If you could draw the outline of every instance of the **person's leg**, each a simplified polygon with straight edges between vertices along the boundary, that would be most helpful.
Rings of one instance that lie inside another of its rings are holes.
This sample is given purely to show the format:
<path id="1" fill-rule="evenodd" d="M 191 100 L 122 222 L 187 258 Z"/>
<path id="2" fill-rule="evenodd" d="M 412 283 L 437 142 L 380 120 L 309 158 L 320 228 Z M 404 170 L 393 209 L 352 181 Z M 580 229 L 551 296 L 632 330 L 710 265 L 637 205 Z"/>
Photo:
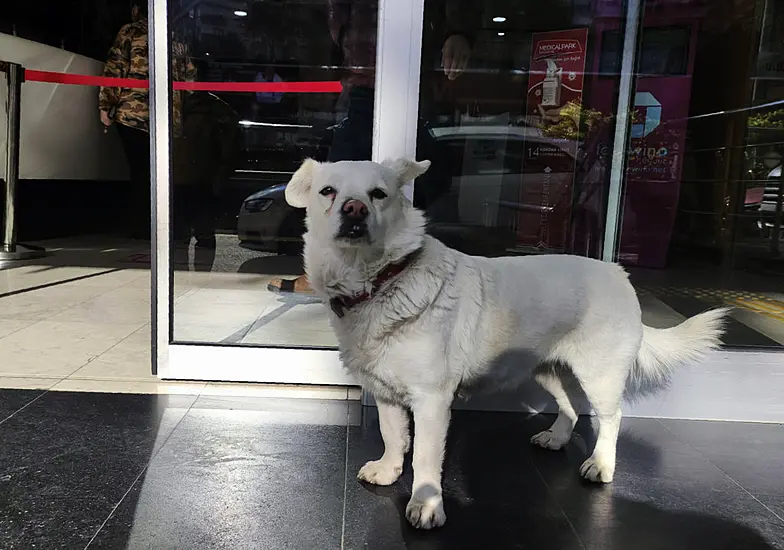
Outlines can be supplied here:
<path id="1" fill-rule="evenodd" d="M 127 213 L 128 217 L 128 227 L 131 238 L 149 240 L 151 233 L 151 203 L 150 199 L 151 191 L 150 168 L 150 141 L 149 134 L 141 130 L 117 124 L 117 130 L 122 142 L 129 168 L 130 182 L 130 189 Z"/>
<path id="2" fill-rule="evenodd" d="M 372 154 L 372 141 L 374 98 L 374 90 L 367 88 L 353 89 L 350 96 L 348 114 L 345 120 L 335 128 L 332 143 L 327 157 L 328 162 L 371 160 Z M 278 292 L 312 293 L 306 274 L 290 280 L 280 278 L 272 280 L 268 285 L 269 291 Z"/>
<path id="3" fill-rule="evenodd" d="M 210 184 L 198 189 L 198 202 L 193 205 L 193 235 L 195 239 L 194 256 L 194 270 L 207 272 L 212 270 L 214 263 L 216 252 L 217 212 L 216 204 L 218 199 L 213 192 Z"/>
<path id="4" fill-rule="evenodd" d="M 335 128 L 333 139 L 328 155 L 328 162 L 353 161 L 366 161 L 372 159 L 372 139 L 374 108 L 374 90 L 367 88 L 358 88 L 353 90 L 350 95 L 348 114 L 345 120 Z"/>
<path id="5" fill-rule="evenodd" d="M 432 136 L 424 120 L 420 120 L 417 135 L 417 160 L 431 160 L 431 168 L 416 181 L 414 196 L 414 205 L 426 212 L 431 222 L 457 222 L 456 206 L 450 198 L 450 192 L 452 185 L 452 177 L 449 162 L 449 153 L 446 147 Z"/>
<path id="6" fill-rule="evenodd" d="M 181 185 L 175 185 L 172 189 L 172 223 L 173 261 L 175 270 L 186 271 L 190 270 L 189 252 L 191 237 L 191 222 L 190 215 L 192 199 L 192 191 L 191 186 Z"/>

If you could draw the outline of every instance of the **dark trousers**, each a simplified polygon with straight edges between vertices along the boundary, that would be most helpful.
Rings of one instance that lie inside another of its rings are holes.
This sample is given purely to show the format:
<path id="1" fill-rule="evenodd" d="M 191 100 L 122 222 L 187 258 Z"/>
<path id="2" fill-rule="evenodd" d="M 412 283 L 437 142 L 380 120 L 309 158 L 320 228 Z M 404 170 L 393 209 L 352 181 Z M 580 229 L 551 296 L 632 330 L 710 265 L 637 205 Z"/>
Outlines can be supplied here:
<path id="1" fill-rule="evenodd" d="M 216 248 L 216 234 L 217 218 L 215 206 L 217 199 L 210 183 L 189 185 L 179 185 L 174 187 L 173 196 L 173 220 L 174 260 L 176 268 L 187 271 L 189 267 L 189 252 L 191 240 L 195 239 L 193 264 L 195 271 L 211 271 L 214 263 Z"/>
<path id="2" fill-rule="evenodd" d="M 147 132 L 119 124 L 115 124 L 121 140 L 129 167 L 130 177 L 130 189 L 126 206 L 127 226 L 128 233 L 131 238 L 145 240 L 150 240 L 151 232 L 151 199 L 150 156 L 150 137 Z"/>

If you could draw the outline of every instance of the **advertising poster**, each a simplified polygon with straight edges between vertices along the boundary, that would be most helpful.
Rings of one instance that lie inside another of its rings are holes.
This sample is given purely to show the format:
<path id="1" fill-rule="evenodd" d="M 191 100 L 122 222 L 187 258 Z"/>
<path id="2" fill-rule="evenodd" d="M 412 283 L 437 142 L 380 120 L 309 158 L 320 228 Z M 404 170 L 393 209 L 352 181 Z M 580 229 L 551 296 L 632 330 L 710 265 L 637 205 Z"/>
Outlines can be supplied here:
<path id="1" fill-rule="evenodd" d="M 574 181 L 575 159 L 579 144 L 579 128 L 587 45 L 587 28 L 533 34 L 526 110 L 528 127 L 539 130 L 530 133 L 526 139 L 523 160 L 517 235 L 517 248 L 526 249 L 534 248 L 544 251 L 562 251 L 566 244 Z"/>
<path id="2" fill-rule="evenodd" d="M 666 76 L 638 79 L 635 101 L 635 116 L 631 131 L 631 144 L 626 173 L 627 183 L 624 208 L 624 226 L 621 236 L 620 259 L 627 264 L 658 268 L 664 267 L 674 224 L 680 190 L 680 184 L 687 127 L 691 80 L 690 76 Z"/>

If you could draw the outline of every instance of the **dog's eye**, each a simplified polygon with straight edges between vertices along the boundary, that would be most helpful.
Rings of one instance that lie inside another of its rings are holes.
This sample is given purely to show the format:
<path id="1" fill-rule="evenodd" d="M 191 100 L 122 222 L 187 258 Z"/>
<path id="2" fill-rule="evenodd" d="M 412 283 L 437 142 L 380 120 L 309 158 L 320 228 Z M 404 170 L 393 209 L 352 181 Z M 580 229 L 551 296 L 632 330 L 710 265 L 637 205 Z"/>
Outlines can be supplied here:
<path id="1" fill-rule="evenodd" d="M 377 188 L 377 189 L 372 190 L 369 194 L 370 198 L 376 200 L 382 200 L 386 198 L 387 198 L 387 193 L 382 190 Z"/>
<path id="2" fill-rule="evenodd" d="M 319 193 L 323 196 L 335 195 L 337 191 L 333 188 L 328 186 L 320 190 Z"/>

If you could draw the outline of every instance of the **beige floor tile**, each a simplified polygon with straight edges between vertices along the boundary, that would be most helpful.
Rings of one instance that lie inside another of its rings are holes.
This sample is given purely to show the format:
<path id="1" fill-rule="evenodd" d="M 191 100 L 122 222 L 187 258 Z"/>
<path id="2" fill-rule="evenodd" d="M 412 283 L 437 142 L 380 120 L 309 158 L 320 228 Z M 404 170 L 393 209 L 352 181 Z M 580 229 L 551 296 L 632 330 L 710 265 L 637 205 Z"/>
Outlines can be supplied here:
<path id="1" fill-rule="evenodd" d="M 184 343 L 188 344 L 192 343 L 201 344 L 222 344 L 223 340 L 231 336 L 237 331 L 243 328 L 244 324 L 231 325 L 233 324 L 211 325 L 181 324 L 175 324 L 174 339 L 175 343 Z"/>
<path id="2" fill-rule="evenodd" d="M 197 307 L 199 308 L 210 307 L 214 305 L 241 304 L 252 304 L 263 307 L 278 305 L 283 303 L 279 295 L 268 291 L 264 289 L 250 288 L 238 289 L 216 288 L 193 288 L 188 294 L 187 300 L 180 301 L 180 308 Z"/>
<path id="3" fill-rule="evenodd" d="M 277 346 L 308 347 L 337 347 L 337 339 L 332 331 L 316 330 L 307 330 L 300 328 L 294 328 L 266 325 L 256 330 L 242 339 L 241 343 L 246 345 Z"/>
<path id="4" fill-rule="evenodd" d="M 0 376 L 0 388 L 5 389 L 49 389 L 60 382 L 61 378 L 40 378 L 12 377 Z"/>
<path id="5" fill-rule="evenodd" d="M 0 293 L 38 287 L 43 285 L 90 286 L 113 288 L 128 284 L 135 281 L 144 275 L 144 273 L 134 270 L 105 267 L 53 266 L 26 266 L 18 268 L 0 271 Z"/>
<path id="6" fill-rule="evenodd" d="M 252 324 L 258 318 L 258 312 L 238 310 L 230 307 L 224 307 L 198 313 L 190 312 L 178 312 L 175 307 L 174 322 L 174 340 L 181 342 L 220 343 L 225 339 L 233 335 L 238 331 Z"/>
<path id="7" fill-rule="evenodd" d="M 72 374 L 69 378 L 92 379 L 109 379 L 147 381 L 158 381 L 151 373 L 152 360 L 151 355 L 151 327 L 147 325 L 134 333 Z"/>
<path id="8" fill-rule="evenodd" d="M 191 272 L 177 271 L 174 276 L 174 288 L 181 288 L 210 289 L 243 290 L 266 290 L 268 282 L 274 277 L 273 275 L 241 273 L 203 272 Z"/>
<path id="9" fill-rule="evenodd" d="M 207 384 L 198 382 L 162 382 L 151 381 L 147 382 L 127 380 L 93 380 L 65 379 L 50 389 L 54 391 L 89 392 L 143 394 L 167 394 L 190 395 L 199 395 Z"/>
<path id="10" fill-rule="evenodd" d="M 33 320 L 42 320 L 47 319 L 70 308 L 91 300 L 105 293 L 110 290 L 102 287 L 72 287 L 58 286 L 0 298 L 0 319 Z"/>
<path id="11" fill-rule="evenodd" d="M 60 282 L 69 279 L 94 275 L 107 270 L 107 268 L 98 268 L 71 266 L 63 267 L 56 267 L 44 265 L 27 265 L 0 271 L 0 292 L 6 292 Z"/>
<path id="12" fill-rule="evenodd" d="M 85 322 L 113 324 L 142 324 L 150 322 L 151 308 L 150 304 L 151 298 L 149 292 L 142 288 L 116 288 L 94 298 L 75 305 L 50 317 L 49 320 L 55 322 L 70 322 L 81 323 Z"/>
<path id="13" fill-rule="evenodd" d="M 326 310 L 323 304 L 316 303 L 314 304 L 301 304 L 283 312 L 280 316 L 257 328 L 243 338 L 242 343 L 248 344 L 271 345 L 300 346 L 337 347 L 337 340 L 329 324 Z"/>
<path id="14" fill-rule="evenodd" d="M 326 307 L 322 304 L 316 303 L 314 304 L 308 304 L 298 305 L 289 310 L 284 312 L 278 317 L 272 320 L 266 325 L 272 330 L 288 331 L 299 329 L 314 331 L 332 332 Z"/>
<path id="15" fill-rule="evenodd" d="M 266 293 L 258 293 L 238 291 L 227 291 L 197 290 L 177 301 L 174 308 L 174 335 L 176 341 L 217 343 L 255 322 L 259 318 L 275 308 L 274 299 Z"/>
<path id="16" fill-rule="evenodd" d="M 0 375 L 66 377 L 103 353 L 142 327 L 144 323 L 130 324 L 105 323 L 101 324 L 41 321 L 6 337 L 0 340 Z"/>
<path id="17" fill-rule="evenodd" d="M 13 333 L 23 329 L 35 323 L 37 321 L 25 320 L 0 319 L 0 339 Z M 0 343 L 0 349 L 2 349 L 2 343 Z M 2 303 L 0 300 L 0 307 L 2 307 Z"/>

